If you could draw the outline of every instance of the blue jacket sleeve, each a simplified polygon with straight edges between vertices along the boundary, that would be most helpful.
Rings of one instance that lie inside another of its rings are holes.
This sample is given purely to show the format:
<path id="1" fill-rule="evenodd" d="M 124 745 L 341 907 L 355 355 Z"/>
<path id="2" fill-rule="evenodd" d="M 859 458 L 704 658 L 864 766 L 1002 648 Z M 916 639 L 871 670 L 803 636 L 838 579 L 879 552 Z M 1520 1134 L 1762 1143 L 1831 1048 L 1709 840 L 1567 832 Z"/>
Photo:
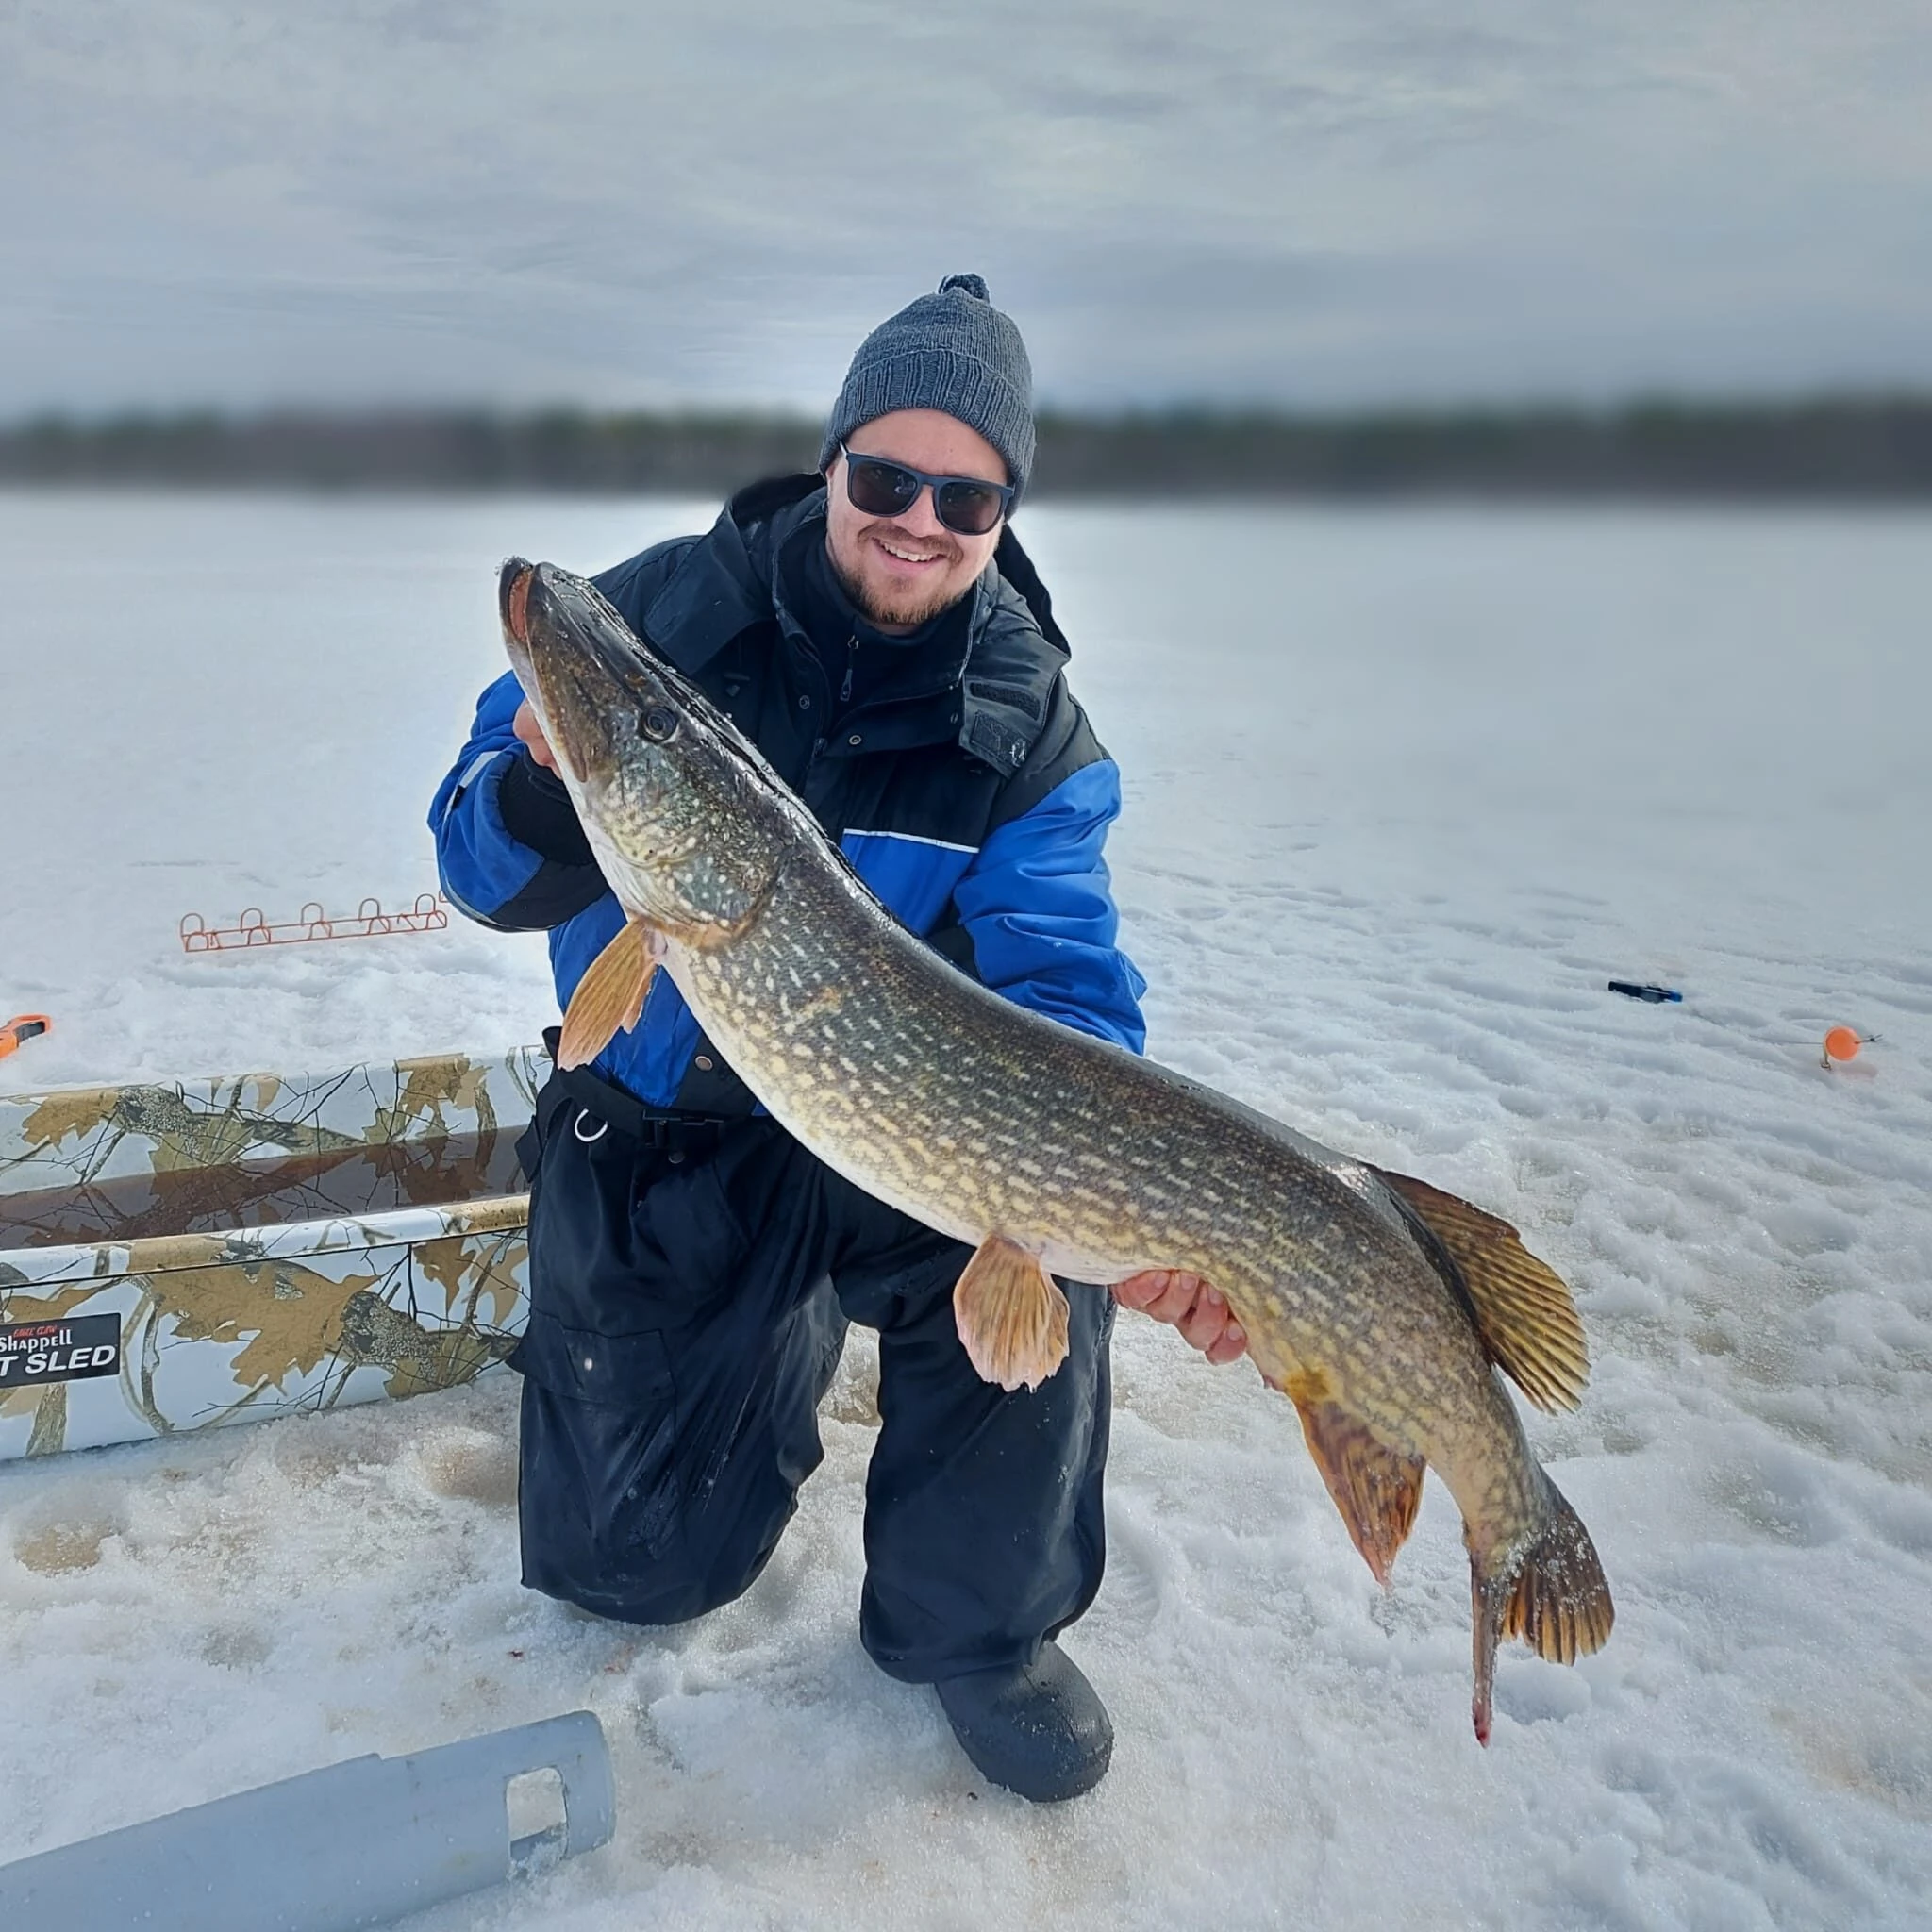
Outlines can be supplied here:
<path id="1" fill-rule="evenodd" d="M 468 741 L 437 792 L 429 816 L 444 894 L 466 915 L 498 930 L 545 929 L 558 925 L 597 900 L 608 889 L 559 779 L 535 764 L 515 736 L 511 724 L 523 694 L 514 674 L 508 674 L 483 691 Z"/>
<path id="2" fill-rule="evenodd" d="M 1144 1049 L 1145 1026 L 1138 1005 L 1146 982 L 1117 944 L 1118 918 L 1103 852 L 1107 830 L 1121 808 L 1118 768 L 1105 758 L 1075 771 L 1025 813 L 994 829 L 955 888 L 954 900 L 973 944 L 979 977 L 990 990 L 1055 1020 L 1139 1052 Z"/>

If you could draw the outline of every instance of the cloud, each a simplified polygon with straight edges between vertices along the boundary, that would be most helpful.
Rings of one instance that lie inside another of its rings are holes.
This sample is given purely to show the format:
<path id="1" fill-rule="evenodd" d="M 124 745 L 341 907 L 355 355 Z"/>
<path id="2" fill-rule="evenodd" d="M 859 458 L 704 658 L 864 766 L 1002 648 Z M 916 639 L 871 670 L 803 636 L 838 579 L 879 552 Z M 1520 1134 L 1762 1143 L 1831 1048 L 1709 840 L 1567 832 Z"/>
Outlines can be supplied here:
<path id="1" fill-rule="evenodd" d="M 0 296 L 0 408 L 288 400 L 761 400 L 822 406 L 862 331 L 946 272 L 976 267 L 1027 330 L 1043 394 L 1086 403 L 1205 395 L 1301 403 L 1932 380 L 1932 246 L 1923 216 L 1932 180 L 1932 19 L 1918 1 L 1637 0 L 1616 7 L 1477 0 L 1455 15 L 1408 0 L 1345 0 L 1272 10 L 1244 0 L 1077 0 L 924 12 L 869 0 L 744 0 L 675 12 L 594 0 L 270 6 L 239 14 L 222 0 L 20 1 L 0 15 L 9 111 L 0 125 L 0 218 L 9 259 Z"/>

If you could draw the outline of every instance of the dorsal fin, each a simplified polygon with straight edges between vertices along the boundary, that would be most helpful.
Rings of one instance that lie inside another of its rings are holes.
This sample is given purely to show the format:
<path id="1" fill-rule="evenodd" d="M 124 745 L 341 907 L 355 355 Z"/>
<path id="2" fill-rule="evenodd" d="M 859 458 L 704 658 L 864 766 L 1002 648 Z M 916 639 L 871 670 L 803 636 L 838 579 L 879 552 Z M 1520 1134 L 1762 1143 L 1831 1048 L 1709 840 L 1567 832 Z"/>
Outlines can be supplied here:
<path id="1" fill-rule="evenodd" d="M 1453 1265 L 1472 1310 L 1487 1354 L 1516 1382 L 1529 1401 L 1547 1410 L 1576 1408 L 1588 1379 L 1587 1345 L 1574 1301 L 1562 1278 L 1523 1247 L 1516 1229 L 1505 1221 L 1413 1177 L 1374 1167 L 1374 1171 L 1439 1243 Z"/>

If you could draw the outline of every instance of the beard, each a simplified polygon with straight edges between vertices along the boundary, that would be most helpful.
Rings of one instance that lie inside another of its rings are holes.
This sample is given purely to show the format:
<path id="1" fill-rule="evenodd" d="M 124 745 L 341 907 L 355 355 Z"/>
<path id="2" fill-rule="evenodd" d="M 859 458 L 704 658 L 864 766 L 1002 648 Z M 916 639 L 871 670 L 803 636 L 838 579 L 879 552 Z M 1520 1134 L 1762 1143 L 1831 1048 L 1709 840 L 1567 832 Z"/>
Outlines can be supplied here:
<path id="1" fill-rule="evenodd" d="M 917 628 L 941 613 L 964 595 L 964 589 L 947 589 L 947 580 L 963 555 L 956 545 L 948 545 L 938 582 L 896 591 L 871 586 L 850 571 L 828 543 L 825 551 L 837 579 L 858 613 L 873 625 Z M 869 541 L 875 529 L 891 528 L 884 524 L 867 526 L 857 534 L 859 545 Z"/>

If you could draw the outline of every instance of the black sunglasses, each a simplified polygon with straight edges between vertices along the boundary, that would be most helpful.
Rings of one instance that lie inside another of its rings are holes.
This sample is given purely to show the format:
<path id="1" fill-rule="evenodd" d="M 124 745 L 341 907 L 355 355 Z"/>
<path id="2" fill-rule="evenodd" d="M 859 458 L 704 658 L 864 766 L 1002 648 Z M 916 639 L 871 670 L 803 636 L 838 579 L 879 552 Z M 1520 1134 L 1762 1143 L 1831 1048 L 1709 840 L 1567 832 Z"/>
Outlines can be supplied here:
<path id="1" fill-rule="evenodd" d="M 900 516 L 913 508 L 924 487 L 932 489 L 934 513 L 941 525 L 957 534 L 977 536 L 991 532 L 1007 511 L 1016 492 L 1015 487 L 970 477 L 931 475 L 894 460 L 851 452 L 841 441 L 838 446 L 847 462 L 846 492 L 852 505 L 865 514 L 887 518 Z"/>

